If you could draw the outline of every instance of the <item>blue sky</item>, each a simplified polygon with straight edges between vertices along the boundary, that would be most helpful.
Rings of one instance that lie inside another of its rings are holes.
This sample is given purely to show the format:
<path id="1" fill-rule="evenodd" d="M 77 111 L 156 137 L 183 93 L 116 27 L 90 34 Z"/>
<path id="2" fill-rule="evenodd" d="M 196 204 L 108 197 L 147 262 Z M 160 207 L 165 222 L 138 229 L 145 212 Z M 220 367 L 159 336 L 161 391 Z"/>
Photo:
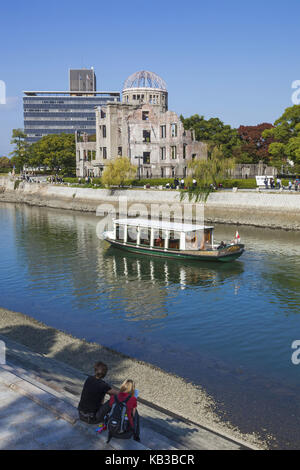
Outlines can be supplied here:
<path id="1" fill-rule="evenodd" d="M 7 105 L 0 105 L 0 155 L 6 155 L 11 149 L 9 144 L 12 128 L 23 127 L 22 102 L 22 90 L 64 90 L 68 88 L 68 69 L 94 66 L 97 77 L 97 90 L 121 90 L 123 81 L 135 71 L 145 69 L 159 73 L 167 82 L 169 94 L 169 108 L 186 116 L 197 113 L 207 117 L 218 116 L 225 122 L 235 126 L 274 121 L 286 107 L 291 106 L 292 82 L 300 79 L 299 44 L 300 0 L 266 0 L 246 2 L 233 0 L 218 0 L 209 2 L 201 0 L 162 0 L 121 2 L 117 0 L 111 2 L 66 0 L 48 2 L 18 1 L 1 3 L 0 56 L 0 79 L 5 81 L 7 89 Z"/>

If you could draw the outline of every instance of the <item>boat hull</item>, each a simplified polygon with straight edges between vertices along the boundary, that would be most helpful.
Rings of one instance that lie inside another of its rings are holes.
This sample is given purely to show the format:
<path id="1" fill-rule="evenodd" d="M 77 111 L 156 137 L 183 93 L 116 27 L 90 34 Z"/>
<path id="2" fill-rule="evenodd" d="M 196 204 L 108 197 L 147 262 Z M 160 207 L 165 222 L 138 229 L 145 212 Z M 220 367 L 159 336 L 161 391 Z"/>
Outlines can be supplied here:
<path id="1" fill-rule="evenodd" d="M 192 252 L 182 251 L 163 250 L 163 249 L 150 248 L 127 244 L 120 242 L 107 238 L 104 239 L 112 245 L 112 246 L 123 250 L 128 252 L 154 256 L 158 257 L 169 258 L 175 258 L 192 260 L 197 261 L 229 262 L 237 259 L 243 254 L 244 250 L 244 245 L 240 244 L 231 246 L 221 250 L 203 251 Z"/>

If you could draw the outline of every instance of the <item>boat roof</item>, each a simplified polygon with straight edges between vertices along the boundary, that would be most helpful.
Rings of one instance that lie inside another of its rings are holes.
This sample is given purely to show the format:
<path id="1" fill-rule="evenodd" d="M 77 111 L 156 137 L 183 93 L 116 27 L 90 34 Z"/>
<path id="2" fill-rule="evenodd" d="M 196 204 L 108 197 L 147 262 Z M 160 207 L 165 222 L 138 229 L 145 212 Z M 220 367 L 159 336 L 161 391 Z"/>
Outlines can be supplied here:
<path id="1" fill-rule="evenodd" d="M 189 232 L 198 230 L 209 229 L 213 229 L 213 226 L 209 226 L 197 224 L 188 223 L 172 222 L 160 220 L 136 218 L 126 218 L 124 219 L 115 219 L 114 223 L 122 225 L 138 226 L 143 227 L 154 228 L 166 230 L 172 230 L 182 232 Z"/>

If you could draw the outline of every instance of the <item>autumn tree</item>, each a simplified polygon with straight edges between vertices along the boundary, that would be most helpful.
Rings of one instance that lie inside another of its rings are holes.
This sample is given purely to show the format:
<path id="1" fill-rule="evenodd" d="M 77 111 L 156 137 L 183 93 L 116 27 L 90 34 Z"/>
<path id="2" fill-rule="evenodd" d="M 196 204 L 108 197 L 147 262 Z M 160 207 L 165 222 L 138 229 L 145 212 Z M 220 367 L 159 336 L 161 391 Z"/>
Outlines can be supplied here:
<path id="1" fill-rule="evenodd" d="M 236 159 L 238 163 L 257 163 L 262 160 L 264 163 L 268 164 L 270 160 L 269 150 L 269 146 L 275 139 L 271 136 L 264 138 L 262 134 L 267 129 L 272 129 L 273 125 L 269 123 L 263 123 L 255 126 L 240 126 L 237 131 L 242 143 L 241 148 L 240 146 L 241 158 L 237 157 Z"/>

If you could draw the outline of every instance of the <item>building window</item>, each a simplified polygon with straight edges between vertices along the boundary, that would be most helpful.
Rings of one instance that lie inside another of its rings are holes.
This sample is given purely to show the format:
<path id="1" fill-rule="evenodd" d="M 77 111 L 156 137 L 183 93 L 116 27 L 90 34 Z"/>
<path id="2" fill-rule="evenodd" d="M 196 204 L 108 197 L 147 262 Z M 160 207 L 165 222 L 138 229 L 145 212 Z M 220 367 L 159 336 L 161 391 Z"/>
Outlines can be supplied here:
<path id="1" fill-rule="evenodd" d="M 106 138 L 106 125 L 103 125 L 102 128 L 102 134 L 103 138 Z"/>
<path id="2" fill-rule="evenodd" d="M 133 100 L 136 100 L 136 95 L 133 95 Z"/>
<path id="3" fill-rule="evenodd" d="M 160 125 L 161 134 L 161 138 L 166 138 L 166 125 L 162 125 L 161 127 Z"/>
<path id="4" fill-rule="evenodd" d="M 196 158 L 197 154 L 192 154 L 192 159 L 194 160 Z"/>
<path id="5" fill-rule="evenodd" d="M 171 125 L 171 136 L 173 137 L 177 137 L 177 125 L 178 124 L 174 123 L 172 124 Z"/>
<path id="6" fill-rule="evenodd" d="M 164 169 L 165 168 L 161 167 L 161 176 L 163 179 L 164 175 Z"/>
<path id="7" fill-rule="evenodd" d="M 143 164 L 150 164 L 150 152 L 143 152 Z"/>
<path id="8" fill-rule="evenodd" d="M 173 177 L 175 177 L 175 170 L 173 166 L 171 169 L 172 178 Z"/>
<path id="9" fill-rule="evenodd" d="M 151 131 L 145 130 L 143 130 L 143 142 L 150 142 Z"/>
<path id="10" fill-rule="evenodd" d="M 171 157 L 172 159 L 176 159 L 177 157 L 177 151 L 176 146 L 171 146 Z"/>
<path id="11" fill-rule="evenodd" d="M 165 160 L 166 158 L 166 147 L 161 147 L 160 150 L 160 154 L 161 160 Z"/>
<path id="12" fill-rule="evenodd" d="M 92 160 L 95 160 L 96 158 L 96 151 L 92 150 Z"/>
<path id="13" fill-rule="evenodd" d="M 107 148 L 105 147 L 103 147 L 103 159 L 107 159 Z"/>
<path id="14" fill-rule="evenodd" d="M 142 120 L 148 121 L 149 119 L 149 111 L 143 111 L 142 114 Z"/>
<path id="15" fill-rule="evenodd" d="M 183 159 L 187 158 L 186 157 L 186 148 L 187 144 L 184 143 L 183 146 Z"/>
<path id="16" fill-rule="evenodd" d="M 118 147 L 118 156 L 122 156 L 122 147 Z"/>

